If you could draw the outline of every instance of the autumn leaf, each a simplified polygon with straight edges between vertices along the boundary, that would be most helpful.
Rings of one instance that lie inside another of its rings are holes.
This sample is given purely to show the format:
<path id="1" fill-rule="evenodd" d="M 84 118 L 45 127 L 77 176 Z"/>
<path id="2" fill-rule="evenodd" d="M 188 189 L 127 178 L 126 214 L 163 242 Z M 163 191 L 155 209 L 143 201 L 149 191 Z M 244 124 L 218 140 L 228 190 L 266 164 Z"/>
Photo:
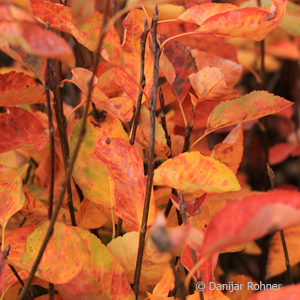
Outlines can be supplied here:
<path id="1" fill-rule="evenodd" d="M 272 238 L 270 242 L 267 265 L 266 278 L 270 278 L 286 271 L 285 257 L 284 253 L 283 248 L 280 232 L 276 232 Z M 299 262 L 300 262 L 299 249 L 299 244 L 298 239 L 300 230 L 300 226 L 298 225 L 284 230 L 285 241 L 287 246 L 290 264 L 291 268 Z"/>
<path id="2" fill-rule="evenodd" d="M 140 115 L 139 126 L 138 124 L 136 135 L 136 141 L 144 147 L 142 148 L 148 149 L 148 147 L 150 139 L 150 111 L 143 105 L 141 108 Z M 155 127 L 155 144 L 154 148 L 155 150 L 155 154 L 159 155 L 166 158 L 169 155 L 170 151 L 169 146 L 168 148 L 165 136 L 165 133 L 161 125 L 156 118 Z"/>
<path id="3" fill-rule="evenodd" d="M 219 252 L 227 247 L 248 242 L 261 237 L 268 233 L 291 226 L 299 224 L 300 208 L 300 193 L 295 191 L 281 190 L 267 191 L 269 192 L 254 193 L 239 200 L 230 202 L 211 219 L 205 234 L 202 251 L 202 255 L 207 256 L 215 252 Z M 231 220 L 229 227 L 228 220 Z"/>
<path id="4" fill-rule="evenodd" d="M 73 228 L 62 223 L 56 222 L 55 225 L 54 232 L 48 244 L 38 269 L 35 275 L 45 280 L 57 284 L 65 283 L 73 279 L 81 270 L 88 260 L 89 252 L 87 249 L 80 236 Z M 49 221 L 46 221 L 35 229 L 27 238 L 24 252 L 20 262 L 25 268 L 30 269 L 39 251 L 49 225 Z"/>
<path id="5" fill-rule="evenodd" d="M 114 206 L 114 210 L 117 215 L 123 219 L 129 221 L 138 230 L 141 226 L 145 197 L 146 181 L 144 174 L 143 162 L 135 146 L 129 144 L 129 142 L 119 138 L 108 138 L 101 139 L 96 143 L 93 156 L 107 167 L 110 180 L 110 189 Z M 153 201 L 151 201 L 148 220 L 148 224 L 152 223 L 154 219 L 155 209 L 155 205 Z"/>
<path id="6" fill-rule="evenodd" d="M 233 128 L 227 136 L 223 141 L 223 142 L 216 145 L 215 146 L 210 156 L 218 160 L 229 167 L 235 174 L 238 169 L 242 159 L 243 153 L 243 129 L 240 124 Z"/>
<path id="7" fill-rule="evenodd" d="M 5 113 L 0 113 L 0 130 L 1 134 L 0 147 L 0 153 L 9 151 L 17 148 L 24 145 L 29 145 L 37 150 L 41 150 L 45 147 L 48 142 L 48 136 L 45 131 L 41 123 L 34 113 L 32 113 L 21 108 L 12 107 Z M 15 137 L 12 139 L 11 137 Z"/>
<path id="8" fill-rule="evenodd" d="M 212 33 L 220 36 L 229 37 L 237 37 L 248 38 L 257 41 L 263 40 L 267 35 L 281 23 L 285 14 L 286 6 L 286 0 L 274 0 L 272 6 L 269 11 L 261 8 L 254 7 L 238 8 L 237 6 L 225 3 L 210 3 L 194 6 L 186 10 L 183 14 L 178 17 L 182 21 L 194 23 L 200 26 L 197 32 Z"/>
<path id="9" fill-rule="evenodd" d="M 141 53 L 141 47 L 140 43 L 141 35 L 144 31 L 144 23 L 145 15 L 142 10 L 132 9 L 123 21 L 123 26 L 125 30 L 124 40 L 121 48 L 122 52 L 121 60 L 115 70 L 115 78 L 116 82 L 131 99 L 135 102 L 137 101 L 139 88 L 141 63 L 140 59 Z M 145 65 L 144 70 L 145 78 L 147 78 L 144 90 L 149 99 L 151 98 L 153 77 L 153 60 L 152 53 L 150 50 L 149 41 L 147 41 L 145 47 Z"/>
<path id="10" fill-rule="evenodd" d="M 240 186 L 232 171 L 225 165 L 212 158 L 201 155 L 200 152 L 190 152 L 181 154 L 172 159 L 166 161 L 155 170 L 154 179 L 154 185 L 161 185 L 168 186 L 191 193 L 200 193 L 204 191 L 208 193 L 216 192 L 218 193 L 222 192 L 239 190 Z"/>
<path id="11" fill-rule="evenodd" d="M 274 95 L 265 91 L 255 91 L 250 93 L 239 98 L 233 100 L 229 100 L 221 103 L 214 108 L 210 114 L 207 120 L 207 127 L 205 133 L 206 134 L 228 126 L 234 125 L 256 119 L 260 118 L 267 115 L 276 113 L 292 105 L 293 103 L 282 98 Z"/>
<path id="12" fill-rule="evenodd" d="M 191 54 L 191 52 L 189 48 L 177 41 L 171 40 L 170 42 L 166 43 L 163 49 L 163 52 L 174 68 L 176 76 L 175 79 L 170 82 L 175 93 L 180 101 L 184 100 L 191 86 L 188 76 L 193 73 L 197 71 L 195 60 Z M 162 40 L 164 36 L 162 36 L 161 39 Z"/>
<path id="13" fill-rule="evenodd" d="M 22 188 L 22 177 L 26 171 L 28 167 L 27 163 L 15 171 L 15 169 L 7 169 L 6 167 L 0 166 L 0 224 L 2 227 L 3 233 L 4 235 L 4 230 L 10 218 L 17 212 L 22 209 L 25 203 L 25 199 Z"/>
<path id="14" fill-rule="evenodd" d="M 293 151 L 295 147 L 287 143 L 279 143 L 269 148 L 269 161 L 270 165 L 275 165 L 282 162 L 286 160 Z"/>
<path id="15" fill-rule="evenodd" d="M 147 238 L 144 252 L 142 268 L 140 290 L 147 290 L 147 287 L 151 286 L 158 283 L 162 276 L 164 271 L 169 267 L 169 263 L 171 256 L 169 253 L 161 253 L 156 250 L 154 246 L 151 242 L 151 239 Z M 133 281 L 134 273 L 138 248 L 139 233 L 133 231 L 127 233 L 121 237 L 112 240 L 108 245 L 108 249 L 124 268 L 127 279 L 131 284 Z"/>
<path id="16" fill-rule="evenodd" d="M 114 256 L 110 252 L 104 244 L 94 235 L 89 232 L 89 231 L 78 228 L 72 229 L 78 234 L 88 251 L 89 255 L 87 260 L 83 266 L 82 270 L 70 281 L 63 284 L 54 285 L 55 287 L 64 300 L 79 298 L 83 300 L 93 299 L 122 300 L 133 300 L 134 296 L 130 286 L 125 276 L 125 271 Z"/>
<path id="17" fill-rule="evenodd" d="M 44 87 L 36 82 L 32 77 L 20 72 L 11 71 L 10 73 L 0 74 L 0 105 L 5 106 L 11 106 L 16 105 L 27 104 L 40 103 L 45 102 L 45 96 Z"/>
<path id="18" fill-rule="evenodd" d="M 50 31 L 45 29 L 34 23 L 26 21 L 2 21 L 0 24 L 0 37 L 6 41 L 11 45 L 16 47 L 20 47 L 29 54 L 40 56 L 47 57 L 55 58 L 62 61 L 71 67 L 75 66 L 75 60 L 73 52 L 71 48 L 64 39 Z"/>
<path id="19" fill-rule="evenodd" d="M 51 27 L 62 31 L 72 35 L 76 38 L 77 41 L 92 51 L 97 50 L 97 44 L 103 23 L 104 19 L 104 15 L 94 11 L 93 17 L 83 24 L 78 26 L 74 22 L 70 8 L 66 6 L 59 4 L 41 0 L 31 0 L 30 2 L 33 14 L 37 18 L 45 24 L 49 23 Z M 120 43 L 118 34 L 112 26 L 103 41 L 103 46 L 104 48 L 101 53 L 107 59 L 119 61 L 120 51 Z"/>
<path id="20" fill-rule="evenodd" d="M 296 300 L 300 295 L 300 285 L 299 284 L 295 285 L 291 285 L 284 287 L 280 286 L 280 290 L 278 284 L 278 290 L 271 290 L 261 291 L 250 296 L 247 300 L 276 300 L 287 299 Z"/>
<path id="21" fill-rule="evenodd" d="M 124 122 L 128 122 L 131 120 L 133 113 L 133 108 L 134 102 L 128 97 L 120 97 L 108 98 L 102 90 L 99 87 L 97 78 L 95 78 L 93 92 L 91 101 L 101 110 L 105 110 L 109 112 Z M 86 97 L 88 93 L 89 82 L 92 77 L 92 72 L 83 68 L 75 68 L 71 70 L 73 76 L 71 79 L 67 79 L 62 82 L 70 82 L 74 83 L 78 87 L 79 87 L 82 92 Z"/>

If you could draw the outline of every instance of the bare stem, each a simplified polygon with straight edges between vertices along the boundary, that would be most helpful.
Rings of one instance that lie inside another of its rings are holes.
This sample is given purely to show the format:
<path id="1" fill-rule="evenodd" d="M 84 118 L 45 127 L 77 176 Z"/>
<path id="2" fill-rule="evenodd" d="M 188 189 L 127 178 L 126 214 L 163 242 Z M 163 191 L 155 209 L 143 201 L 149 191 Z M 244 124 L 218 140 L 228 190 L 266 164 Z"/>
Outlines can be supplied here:
<path id="1" fill-rule="evenodd" d="M 172 259 L 170 261 L 170 265 L 173 272 L 176 286 L 178 290 L 179 298 L 181 300 L 185 300 L 187 295 L 187 292 L 185 288 L 184 283 L 179 277 L 176 271 L 175 266 L 175 260 L 173 256 Z"/>
<path id="2" fill-rule="evenodd" d="M 54 96 L 53 102 L 57 125 L 62 152 L 63 160 L 64 161 L 65 173 L 68 167 L 69 161 L 69 147 L 66 128 L 66 122 L 65 117 L 63 111 L 63 102 L 60 85 L 62 79 L 61 70 L 61 63 L 57 61 L 52 63 L 51 76 L 52 88 Z M 72 225 L 72 226 L 76 226 L 76 220 L 74 210 L 72 195 L 71 187 L 71 183 L 70 181 L 67 187 L 68 199 L 67 199 Z"/>
<path id="3" fill-rule="evenodd" d="M 138 253 L 137 258 L 135 271 L 134 278 L 133 288 L 135 295 L 136 299 L 138 298 L 140 279 L 142 266 L 143 254 L 145 243 L 147 225 L 150 202 L 151 194 L 154 172 L 154 156 L 155 134 L 156 107 L 157 97 L 158 83 L 159 63 L 160 51 L 159 46 L 157 40 L 157 30 L 158 12 L 158 8 L 156 4 L 153 12 L 152 27 L 153 54 L 154 58 L 153 83 L 152 90 L 152 96 L 150 114 L 150 140 L 149 145 L 148 168 L 148 173 L 144 207 L 141 227 L 139 239 Z"/>
<path id="4" fill-rule="evenodd" d="M 79 135 L 74 151 L 67 169 L 66 176 L 59 198 L 48 227 L 45 237 L 43 241 L 37 257 L 32 267 L 27 280 L 17 300 L 23 300 L 30 285 L 40 262 L 45 251 L 48 243 L 52 235 L 54 228 L 55 223 L 59 213 L 68 184 L 70 184 L 70 177 L 72 173 L 76 159 L 78 155 L 80 148 L 82 142 L 85 135 L 86 129 L 86 124 L 93 88 L 93 84 L 97 67 L 99 63 L 100 57 L 100 52 L 106 31 L 102 29 L 99 39 L 95 56 L 96 56 L 95 63 L 93 68 L 92 77 L 89 83 L 88 91 L 87 100 Z M 106 10 L 104 20 L 105 24 L 107 17 L 107 8 Z M 106 7 L 108 8 L 109 1 L 106 1 Z"/>
<path id="5" fill-rule="evenodd" d="M 294 284 L 293 276 L 292 275 L 290 262 L 289 257 L 287 246 L 285 238 L 284 231 L 282 230 L 280 230 L 280 234 L 283 248 L 284 251 L 285 261 L 286 268 L 289 279 L 289 283 L 292 284 Z"/>
<path id="6" fill-rule="evenodd" d="M 55 177 L 54 179 L 55 153 L 55 148 L 54 131 L 51 102 L 50 96 L 49 81 L 49 68 L 50 60 L 48 59 L 47 61 L 45 73 L 45 90 L 47 106 L 47 110 L 48 122 L 49 131 L 50 153 L 50 182 L 49 186 L 48 207 L 48 219 L 50 220 L 52 216 L 53 208 L 54 189 L 54 185 Z"/>

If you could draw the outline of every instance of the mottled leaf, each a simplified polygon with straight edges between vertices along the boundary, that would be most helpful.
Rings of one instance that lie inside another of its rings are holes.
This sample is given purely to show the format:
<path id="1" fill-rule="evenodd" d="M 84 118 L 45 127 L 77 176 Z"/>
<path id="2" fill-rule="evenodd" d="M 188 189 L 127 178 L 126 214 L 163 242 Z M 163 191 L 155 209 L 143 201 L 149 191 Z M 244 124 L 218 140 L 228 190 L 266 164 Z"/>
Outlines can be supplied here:
<path id="1" fill-rule="evenodd" d="M 17 148 L 23 145 L 29 145 L 38 150 L 42 150 L 48 142 L 48 136 L 45 131 L 41 123 L 37 118 L 34 113 L 32 113 L 20 108 L 15 108 L 11 107 L 6 113 L 0 113 L 0 131 L 1 135 L 0 144 L 0 153 L 9 151 Z"/>
<path id="2" fill-rule="evenodd" d="M 141 53 L 140 39 L 144 29 L 144 23 L 145 15 L 142 10 L 132 9 L 123 21 L 123 26 L 125 30 L 124 40 L 122 46 L 122 59 L 120 63 L 120 67 L 115 68 L 115 78 L 116 82 L 123 90 L 135 103 L 137 100 L 139 88 L 140 76 L 140 69 L 141 63 L 140 59 Z M 145 47 L 145 66 L 144 70 L 145 78 L 147 78 L 144 90 L 149 99 L 152 93 L 153 69 L 153 59 L 148 40 Z"/>
<path id="3" fill-rule="evenodd" d="M 254 193 L 239 200 L 230 202 L 211 219 L 205 234 L 202 251 L 202 255 L 209 255 L 216 252 L 219 252 L 227 247 L 242 244 L 259 238 L 268 233 L 294 225 L 299 224 L 300 210 L 300 193 L 295 191 L 281 190 L 274 190 L 268 192 Z"/>
<path id="4" fill-rule="evenodd" d="M 85 266 L 90 254 L 79 234 L 72 228 L 62 223 L 56 222 L 53 234 L 47 246 L 36 274 L 40 278 L 55 284 L 60 284 L 65 283 L 73 279 L 81 270 Z M 49 221 L 47 221 L 38 227 L 27 237 L 26 241 L 25 250 L 20 262 L 24 266 L 28 269 L 30 269 L 35 260 L 49 225 Z"/>
<path id="5" fill-rule="evenodd" d="M 87 22 L 79 26 L 76 26 L 71 13 L 71 8 L 64 6 L 64 5 L 41 0 L 30 0 L 33 15 L 46 24 L 49 23 L 51 27 L 73 35 L 77 41 L 92 51 L 96 51 L 99 37 L 103 24 L 104 18 L 103 14 L 96 12 L 93 15 Z M 104 48 L 101 53 L 106 59 L 119 61 L 120 51 L 120 43 L 118 34 L 112 26 L 107 33 L 103 43 Z"/>
<path id="6" fill-rule="evenodd" d="M 255 91 L 250 93 L 239 98 L 233 100 L 229 100 L 221 103 L 214 108 L 210 114 L 207 120 L 207 127 L 205 133 L 206 134 L 224 127 L 230 126 L 260 118 L 264 116 L 276 113 L 292 105 L 293 103 L 282 98 L 274 95 L 265 91 Z"/>
<path id="7" fill-rule="evenodd" d="M 166 161 L 155 170 L 154 179 L 154 184 L 168 186 L 191 193 L 200 193 L 204 191 L 208 193 L 240 190 L 240 186 L 234 174 L 227 166 L 212 158 L 201 155 L 200 152 L 190 152 L 181 154 L 172 159 Z"/>
<path id="8" fill-rule="evenodd" d="M 163 52 L 173 66 L 175 70 L 176 76 L 174 81 L 170 82 L 179 100 L 183 101 L 187 94 L 191 86 L 188 77 L 191 74 L 197 71 L 195 60 L 192 56 L 189 48 L 182 44 L 177 41 L 173 40 L 165 44 L 164 48 L 164 52 Z"/>
<path id="9" fill-rule="evenodd" d="M 237 6 L 225 3 L 209 3 L 192 7 L 186 10 L 183 14 L 178 17 L 182 21 L 194 23 L 200 26 L 198 30 L 200 32 L 207 33 L 211 33 L 226 37 L 237 37 L 248 38 L 257 41 L 264 39 L 267 35 L 281 23 L 285 14 L 286 6 L 286 0 L 274 0 L 272 6 L 269 11 L 261 8 L 255 7 L 238 8 Z"/>
<path id="10" fill-rule="evenodd" d="M 223 141 L 222 143 L 217 144 L 214 148 L 212 152 L 211 157 L 218 160 L 229 167 L 235 174 L 238 169 L 242 159 L 243 153 L 243 127 L 239 124 L 233 129 L 231 131 Z"/>
<path id="11" fill-rule="evenodd" d="M 5 227 L 11 216 L 20 210 L 21 210 L 25 203 L 25 199 L 22 188 L 22 179 L 21 177 L 27 169 L 28 165 L 24 165 L 24 166 L 16 170 L 12 169 L 7 169 L 6 167 L 0 166 L 0 224 L 4 230 Z"/>
<path id="12" fill-rule="evenodd" d="M 110 300 L 131 300 L 135 299 L 132 290 L 125 276 L 125 271 L 114 257 L 95 235 L 92 234 L 88 231 L 78 228 L 74 228 L 74 230 L 80 237 L 89 253 L 88 259 L 82 269 L 77 275 L 77 276 L 67 283 L 55 285 L 55 287 L 64 300 L 80 299 L 83 300 L 95 299 Z"/>
<path id="13" fill-rule="evenodd" d="M 0 74 L 0 106 L 9 106 L 27 104 L 40 103 L 45 101 L 44 87 L 36 82 L 32 77 L 20 72 L 11 71 L 10 73 Z"/>
<path id="14" fill-rule="evenodd" d="M 94 83 L 94 87 L 91 101 L 92 100 L 95 103 L 97 108 L 101 110 L 105 110 L 111 113 L 118 118 L 124 122 L 128 122 L 131 120 L 133 113 L 133 107 L 134 103 L 130 98 L 126 97 L 119 97 L 109 98 L 103 93 L 99 87 L 97 77 Z M 71 79 L 65 81 L 71 82 L 78 86 L 84 95 L 87 96 L 88 92 L 88 83 L 92 76 L 92 72 L 86 69 L 82 68 L 76 68 L 71 70 L 73 75 Z"/>
<path id="15" fill-rule="evenodd" d="M 98 140 L 96 144 L 94 152 L 94 157 L 103 163 L 107 167 L 110 179 L 110 189 L 114 205 L 114 211 L 118 216 L 134 225 L 138 230 L 141 226 L 143 211 L 145 197 L 146 181 L 144 174 L 143 162 L 135 146 L 130 145 L 129 142 L 119 138 L 108 138 Z M 152 223 L 154 219 L 155 209 L 155 204 L 151 201 L 148 220 L 148 224 Z"/>
<path id="16" fill-rule="evenodd" d="M 95 203 L 100 204 L 104 207 L 109 208 L 112 206 L 110 192 L 108 170 L 104 164 L 92 155 L 97 141 L 103 137 L 105 128 L 109 131 L 105 134 L 113 134 L 111 135 L 121 137 L 122 133 L 125 137 L 125 134 L 119 121 L 111 117 L 106 116 L 106 121 L 102 123 L 98 123 L 90 119 L 87 123 L 87 130 L 79 152 L 78 157 L 74 166 L 73 176 L 76 182 L 82 190 L 86 198 Z M 71 153 L 72 153 L 80 131 L 81 122 L 78 122 L 75 127 L 72 133 L 70 148 Z"/>

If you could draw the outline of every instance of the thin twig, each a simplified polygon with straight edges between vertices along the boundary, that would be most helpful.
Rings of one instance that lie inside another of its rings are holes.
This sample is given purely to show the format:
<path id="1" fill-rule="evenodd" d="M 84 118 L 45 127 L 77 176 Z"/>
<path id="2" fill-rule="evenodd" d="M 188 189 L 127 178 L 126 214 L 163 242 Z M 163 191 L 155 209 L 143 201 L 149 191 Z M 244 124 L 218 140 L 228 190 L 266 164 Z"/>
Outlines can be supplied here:
<path id="1" fill-rule="evenodd" d="M 285 259 L 285 263 L 287 272 L 289 278 L 289 282 L 290 284 L 294 284 L 293 276 L 292 275 L 290 262 L 289 257 L 288 250 L 286 242 L 285 235 L 283 230 L 280 230 L 280 232 L 281 240 L 284 252 Z"/>
<path id="2" fill-rule="evenodd" d="M 175 281 L 175 284 L 178 290 L 178 295 L 180 300 L 185 300 L 187 295 L 187 294 L 184 283 L 179 277 L 176 271 L 175 266 L 175 260 L 173 256 L 172 259 L 170 261 L 170 265 L 173 272 L 174 277 Z"/>
<path id="3" fill-rule="evenodd" d="M 169 154 L 170 159 L 173 155 L 172 152 L 172 147 L 170 135 L 169 135 L 166 122 L 165 113 L 164 96 L 161 88 L 159 91 L 159 95 L 161 110 L 160 112 L 161 124 L 164 131 L 167 144 L 170 150 L 170 156 Z"/>
<path id="4" fill-rule="evenodd" d="M 64 162 L 65 174 L 69 164 L 69 147 L 66 128 L 66 122 L 63 110 L 63 102 L 61 90 L 60 85 L 62 79 L 61 70 L 61 62 L 56 61 L 52 63 L 51 74 L 52 89 L 54 97 L 53 99 L 53 103 L 57 124 L 63 159 Z M 74 210 L 72 195 L 71 186 L 71 182 L 68 183 L 67 189 L 68 197 L 67 201 L 71 219 L 72 226 L 76 226 L 76 220 Z"/>
<path id="5" fill-rule="evenodd" d="M 17 300 L 23 300 L 28 289 L 31 283 L 39 264 L 46 249 L 48 243 L 52 235 L 54 228 L 55 223 L 59 213 L 67 187 L 70 182 L 70 177 L 72 173 L 77 156 L 86 131 L 86 124 L 93 88 L 93 84 L 97 67 L 99 63 L 100 57 L 100 51 L 102 46 L 103 40 L 108 28 L 106 27 L 101 31 L 97 47 L 95 63 L 93 68 L 92 77 L 89 83 L 87 101 L 81 125 L 80 131 L 77 142 L 66 173 L 66 178 L 63 185 L 59 198 L 48 227 L 45 237 L 43 241 L 37 257 L 32 267 L 27 280 Z M 107 9 L 104 18 L 104 24 L 106 23 L 107 17 Z M 106 6 L 108 7 L 109 0 L 106 0 Z"/>
<path id="6" fill-rule="evenodd" d="M 148 173 L 144 207 L 140 233 L 139 240 L 138 252 L 135 271 L 133 288 L 135 295 L 136 299 L 138 298 L 140 279 L 141 272 L 142 266 L 143 254 L 145 243 L 147 224 L 153 180 L 154 172 L 154 156 L 155 134 L 156 107 L 157 100 L 158 80 L 160 51 L 159 46 L 157 40 L 157 30 L 158 12 L 158 8 L 156 4 L 153 13 L 152 26 L 151 28 L 152 32 L 153 50 L 154 62 L 153 77 L 152 96 L 150 114 L 150 140 L 149 145 L 148 168 Z"/>
<path id="7" fill-rule="evenodd" d="M 50 177 L 48 205 L 48 219 L 50 220 L 52 216 L 53 208 L 54 186 L 54 180 L 55 182 L 54 174 L 55 168 L 54 170 L 55 164 L 55 149 L 54 130 L 52 114 L 52 111 L 50 95 L 49 78 L 50 80 L 49 73 L 49 67 L 50 61 L 48 58 L 47 61 L 45 73 L 45 90 L 47 106 L 48 125 L 49 129 L 50 154 Z"/>
<path id="8" fill-rule="evenodd" d="M 285 235 L 283 230 L 279 230 L 282 244 L 284 253 L 285 261 L 286 268 L 289 279 L 290 284 L 293 284 L 294 282 L 291 270 L 291 268 L 288 250 L 286 242 Z M 271 188 L 272 189 L 276 188 L 275 187 L 275 175 L 271 167 L 267 163 L 267 172 L 269 177 Z"/>

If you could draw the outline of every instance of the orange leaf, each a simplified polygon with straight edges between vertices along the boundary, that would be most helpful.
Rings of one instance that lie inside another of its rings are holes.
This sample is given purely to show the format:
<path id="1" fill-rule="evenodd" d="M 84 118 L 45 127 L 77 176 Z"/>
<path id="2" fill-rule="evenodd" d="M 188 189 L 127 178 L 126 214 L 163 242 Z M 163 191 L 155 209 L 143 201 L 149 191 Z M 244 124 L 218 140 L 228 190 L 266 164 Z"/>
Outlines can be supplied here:
<path id="1" fill-rule="evenodd" d="M 84 138 L 76 161 L 74 167 L 73 175 L 77 183 L 82 190 L 85 197 L 96 204 L 100 204 L 104 207 L 109 208 L 112 206 L 110 192 L 108 170 L 104 164 L 93 156 L 93 154 L 97 141 L 107 135 L 114 137 L 119 137 L 126 138 L 127 136 L 122 127 L 120 121 L 110 116 L 106 116 L 104 123 L 98 123 L 91 118 L 87 121 L 87 130 Z M 80 131 L 81 122 L 78 122 L 73 130 L 70 145 L 70 152 L 72 153 Z"/>
<path id="2" fill-rule="evenodd" d="M 205 100 L 216 100 L 223 97 L 231 98 L 237 95 L 237 93 L 227 86 L 224 75 L 219 68 L 214 67 L 210 68 L 211 67 L 206 67 L 202 69 L 197 73 L 194 73 L 189 76 L 189 79 L 193 88 L 197 94 L 198 98 L 196 102 L 198 103 Z"/>
<path id="3" fill-rule="evenodd" d="M 0 113 L 0 131 L 1 135 L 0 146 L 0 153 L 9 151 L 17 148 L 25 144 L 27 144 L 33 147 L 38 150 L 42 150 L 48 142 L 48 136 L 44 130 L 43 126 L 34 113 L 29 112 L 21 108 L 12 107 L 5 113 Z M 11 137 L 15 137 L 12 139 Z"/>
<path id="4" fill-rule="evenodd" d="M 133 300 L 134 296 L 130 286 L 125 276 L 125 272 L 117 260 L 95 235 L 92 234 L 88 231 L 75 227 L 74 230 L 80 237 L 89 253 L 88 259 L 81 270 L 77 275 L 77 276 L 70 281 L 63 284 L 55 285 L 55 287 L 64 300 L 79 299 L 85 300 L 92 299 L 119 300 Z"/>
<path id="5" fill-rule="evenodd" d="M 97 108 L 103 109 L 111 113 L 118 118 L 124 122 L 128 122 L 131 120 L 133 113 L 133 106 L 134 104 L 132 100 L 127 97 L 122 97 L 108 98 L 99 88 L 97 84 L 97 78 L 96 78 L 92 96 L 92 101 L 96 104 Z M 71 70 L 73 76 L 71 79 L 63 80 L 66 81 L 71 82 L 78 86 L 85 96 L 88 94 L 88 83 L 92 76 L 92 72 L 86 69 L 82 68 L 75 68 Z"/>
<path id="6" fill-rule="evenodd" d="M 99 228 L 105 224 L 108 220 L 103 211 L 103 207 L 100 205 L 90 201 L 86 198 L 83 198 L 85 199 L 81 202 L 77 216 L 77 223 L 79 227 L 86 229 L 92 229 Z"/>
<path id="7" fill-rule="evenodd" d="M 4 230 L 5 227 L 11 216 L 15 214 L 17 211 L 21 210 L 25 203 L 25 198 L 22 189 L 22 181 L 21 177 L 27 169 L 28 165 L 23 165 L 19 170 L 10 169 L 0 166 L 0 224 Z"/>
<path id="8" fill-rule="evenodd" d="M 141 108 L 140 115 L 140 120 L 139 124 L 137 128 L 136 137 L 136 141 L 143 146 L 144 149 L 148 149 L 149 145 L 150 137 L 150 113 L 148 109 L 143 105 Z M 168 157 L 170 150 L 167 144 L 165 136 L 165 133 L 161 125 L 156 118 L 155 127 L 155 145 L 154 147 L 155 151 L 155 155 L 156 154 L 163 157 Z"/>
<path id="9" fill-rule="evenodd" d="M 5 40 L 11 45 L 16 47 L 20 47 L 29 54 L 46 57 L 55 58 L 62 61 L 71 67 L 75 65 L 75 60 L 73 52 L 71 48 L 64 39 L 50 31 L 45 29 L 34 23 L 26 21 L 4 21 L 0 23 L 0 36 Z"/>
<path id="10" fill-rule="evenodd" d="M 157 251 L 151 241 L 151 239 L 147 238 L 145 244 L 143 259 L 143 263 L 142 265 L 140 290 L 146 291 L 150 286 L 158 283 L 163 275 L 164 271 L 168 269 L 171 256 L 171 254 L 167 253 L 161 253 Z M 124 268 L 126 276 L 131 284 L 132 284 L 134 276 L 138 247 L 139 232 L 129 232 L 122 236 L 112 240 L 108 245 L 108 249 Z"/>
<path id="11" fill-rule="evenodd" d="M 40 103 L 45 101 L 44 87 L 36 82 L 33 78 L 21 72 L 12 71 L 4 74 L 0 74 L 0 106 L 7 106 L 27 104 Z"/>
<path id="12" fill-rule="evenodd" d="M 41 0 L 31 0 L 30 2 L 33 14 L 36 17 L 45 24 L 50 23 L 51 27 L 73 35 L 77 41 L 93 52 L 97 49 L 97 45 L 104 18 L 103 14 L 96 12 L 94 13 L 92 18 L 85 23 L 77 27 L 72 16 L 71 9 L 63 5 Z M 120 43 L 118 34 L 112 26 L 108 31 L 104 39 L 103 44 L 104 48 L 101 53 L 106 59 L 119 60 L 120 52 Z"/>
<path id="13" fill-rule="evenodd" d="M 300 192 L 284 190 L 274 190 L 269 192 L 259 193 L 254 193 L 239 200 L 230 202 L 211 219 L 205 234 L 202 251 L 202 255 L 208 256 L 213 253 L 218 252 L 228 247 L 245 243 L 259 238 L 270 232 L 298 224 L 300 215 Z"/>
<path id="14" fill-rule="evenodd" d="M 142 219 L 145 196 L 146 184 L 146 180 L 144 173 L 143 162 L 136 148 L 120 138 L 108 138 L 98 140 L 94 152 L 94 157 L 103 163 L 107 167 L 110 179 L 110 188 L 114 206 L 115 213 L 120 217 L 128 221 L 138 229 L 140 228 Z M 151 200 L 148 224 L 152 223 L 154 219 L 155 209 L 155 204 Z"/>
<path id="15" fill-rule="evenodd" d="M 122 58 L 120 62 L 120 67 L 115 67 L 115 78 L 116 82 L 133 101 L 136 102 L 138 96 L 140 77 L 140 69 L 141 65 L 140 58 L 141 54 L 140 39 L 144 29 L 144 23 L 145 15 L 142 10 L 132 9 L 123 21 L 123 26 L 125 30 L 124 39 L 122 46 Z M 147 78 L 144 90 L 149 99 L 152 93 L 153 71 L 153 60 L 152 53 L 149 46 L 149 40 L 145 47 L 145 66 L 144 70 L 145 78 Z"/>
<path id="16" fill-rule="evenodd" d="M 192 7 L 186 10 L 183 14 L 178 17 L 182 21 L 194 23 L 200 26 L 198 30 L 199 32 L 210 33 L 226 37 L 237 37 L 248 38 L 257 41 L 263 40 L 267 35 L 281 23 L 285 14 L 286 6 L 286 0 L 274 0 L 270 11 L 260 8 L 254 7 L 238 8 L 237 6 L 225 3 L 209 3 Z"/>
<path id="17" fill-rule="evenodd" d="M 207 127 L 205 133 L 206 134 L 225 127 L 249 121 L 260 118 L 264 116 L 276 113 L 287 107 L 291 106 L 293 103 L 282 98 L 274 95 L 265 91 L 255 91 L 250 93 L 239 98 L 233 100 L 229 100 L 221 103 L 214 108 L 210 114 L 207 121 Z"/>
<path id="18" fill-rule="evenodd" d="M 243 154 L 243 127 L 239 124 L 233 129 L 231 131 L 223 141 L 222 143 L 217 144 L 214 148 L 212 152 L 211 157 L 218 160 L 226 165 L 236 174 L 238 168 L 241 162 Z"/>
<path id="19" fill-rule="evenodd" d="M 270 278 L 274 276 L 278 275 L 286 271 L 285 257 L 283 249 L 281 237 L 279 232 L 276 232 L 272 238 L 270 242 L 267 265 L 266 278 Z M 298 237 L 300 232 L 300 226 L 298 225 L 284 230 L 284 234 L 289 256 L 290 265 L 291 267 L 295 265 L 300 262 L 300 246 Z"/>
<path id="20" fill-rule="evenodd" d="M 53 234 L 47 246 L 36 274 L 40 278 L 55 284 L 60 284 L 65 283 L 73 279 L 81 270 L 85 265 L 90 254 L 80 236 L 73 228 L 61 223 L 56 222 Z M 42 243 L 49 225 L 49 221 L 47 221 L 38 227 L 27 237 L 26 241 L 25 250 L 19 265 L 23 266 L 29 270 L 34 262 Z"/>
<path id="21" fill-rule="evenodd" d="M 200 152 L 190 152 L 181 154 L 172 159 L 166 161 L 155 170 L 154 181 L 154 185 L 161 185 L 168 186 L 191 193 L 200 193 L 204 191 L 208 193 L 216 192 L 218 193 L 222 192 L 239 190 L 240 186 L 234 174 L 227 166 L 212 158 L 201 155 Z"/>

